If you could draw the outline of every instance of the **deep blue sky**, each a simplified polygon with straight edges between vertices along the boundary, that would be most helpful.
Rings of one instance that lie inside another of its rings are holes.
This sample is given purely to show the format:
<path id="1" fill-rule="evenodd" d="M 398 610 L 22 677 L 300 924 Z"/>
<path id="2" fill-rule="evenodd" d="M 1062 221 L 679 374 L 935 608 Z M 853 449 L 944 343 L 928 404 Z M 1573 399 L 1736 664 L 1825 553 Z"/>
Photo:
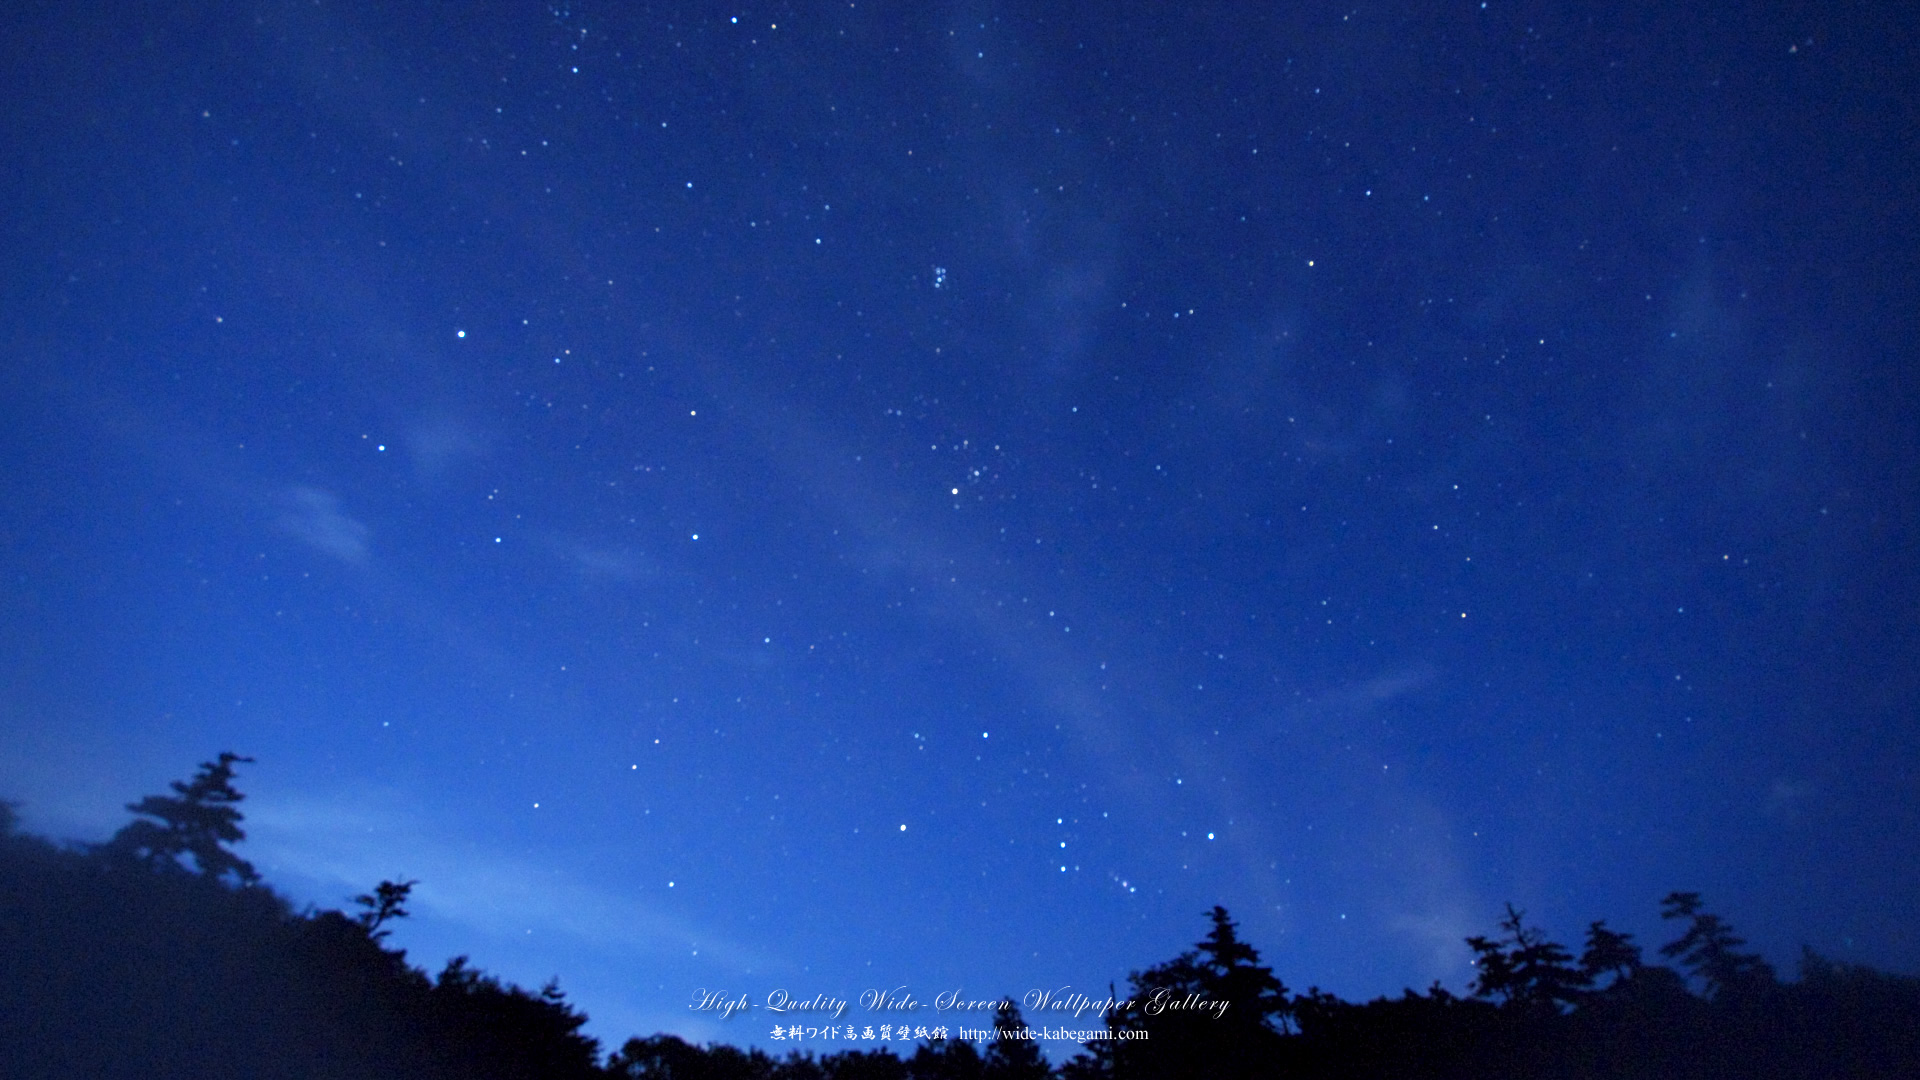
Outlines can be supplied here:
<path id="1" fill-rule="evenodd" d="M 0 288 L 0 788 L 37 832 L 100 840 L 127 818 L 122 806 L 227 748 L 247 754 L 248 857 L 297 902 L 334 906 L 386 876 L 420 878 L 414 917 L 393 939 L 435 970 L 453 953 L 530 985 L 556 975 L 606 1040 L 655 1031 L 764 1044 L 765 1016 L 721 1022 L 688 1010 L 694 991 L 992 995 L 1068 985 L 1091 992 L 1191 945 L 1222 903 L 1287 984 L 1360 997 L 1470 979 L 1464 935 L 1491 931 L 1508 899 L 1567 942 L 1600 917 L 1660 944 L 1659 896 L 1691 888 L 1789 971 L 1802 941 L 1843 959 L 1920 969 L 1920 213 L 1920 28 L 1900 5 L 1746 5 L 1705 17 L 1682 5 L 1048 5 L 366 4 L 9 5 L 1 46 Z"/>

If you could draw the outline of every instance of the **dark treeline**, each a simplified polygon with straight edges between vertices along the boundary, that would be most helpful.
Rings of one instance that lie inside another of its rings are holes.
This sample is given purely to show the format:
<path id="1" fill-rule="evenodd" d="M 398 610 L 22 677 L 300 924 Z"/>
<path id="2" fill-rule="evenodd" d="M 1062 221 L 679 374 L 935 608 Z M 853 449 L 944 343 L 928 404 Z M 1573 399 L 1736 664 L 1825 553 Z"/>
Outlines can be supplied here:
<path id="1" fill-rule="evenodd" d="M 1091 1021 L 1114 1037 L 1090 1041 L 1071 1061 L 1050 1068 L 1016 1007 L 1007 1004 L 993 1019 L 999 1040 L 928 1039 L 903 1056 L 887 1046 L 775 1055 L 718 1044 L 697 1047 L 669 1034 L 632 1039 L 608 1055 L 580 1030 L 586 1019 L 552 983 L 536 992 L 503 983 L 456 958 L 433 978 L 384 945 L 391 921 L 404 916 L 412 882 L 384 882 L 356 901 L 359 911 L 293 911 L 230 846 L 243 838 L 232 754 L 223 754 L 189 781 L 129 806 L 137 817 L 104 845 L 65 847 L 17 832 L 13 808 L 0 803 L 0 1077 L 70 1077 L 531 1078 L 649 1078 L 653 1080 L 1092 1080 L 1096 1078 L 1871 1077 L 1920 1076 L 1920 980 L 1803 955 L 1798 980 L 1784 981 L 1693 893 L 1672 893 L 1662 907 L 1676 934 L 1652 962 L 1629 936 L 1592 922 L 1578 953 L 1549 939 L 1510 905 L 1496 936 L 1468 938 L 1478 975 L 1467 997 L 1440 988 L 1355 1004 L 1317 990 L 1290 993 L 1219 907 L 1193 951 L 1130 975 L 1123 1003 Z M 1089 1021 L 1042 1013 L 1041 1025 L 1085 1027 Z"/>

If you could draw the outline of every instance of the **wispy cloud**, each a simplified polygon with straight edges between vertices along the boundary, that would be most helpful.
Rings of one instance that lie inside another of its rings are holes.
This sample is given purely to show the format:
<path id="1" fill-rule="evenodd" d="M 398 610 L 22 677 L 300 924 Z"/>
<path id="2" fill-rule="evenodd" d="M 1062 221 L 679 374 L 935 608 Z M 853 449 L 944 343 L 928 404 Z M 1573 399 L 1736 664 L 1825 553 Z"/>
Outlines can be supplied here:
<path id="1" fill-rule="evenodd" d="M 1356 713 L 1371 715 L 1368 711 L 1392 702 L 1425 686 L 1438 676 L 1439 670 L 1429 663 L 1412 662 L 1387 669 L 1369 679 L 1339 687 L 1321 695 L 1314 701 L 1315 710 L 1327 714 Z"/>
<path id="2" fill-rule="evenodd" d="M 411 906 L 422 916 L 445 920 L 489 936 L 508 937 L 534 932 L 561 935 L 598 948 L 618 948 L 653 956 L 685 956 L 690 945 L 718 962 L 763 967 L 769 959 L 634 900 L 583 882 L 566 870 L 440 834 L 424 820 L 374 793 L 332 800 L 281 801 L 249 810 L 249 855 L 263 868 L 298 874 L 345 896 L 365 891 L 372 883 L 401 874 L 420 881 Z"/>
<path id="3" fill-rule="evenodd" d="M 575 570 L 583 579 L 624 583 L 633 583 L 656 576 L 658 569 L 654 563 L 643 555 L 625 548 L 598 547 L 567 539 L 556 537 L 548 541 L 550 549 Z"/>
<path id="4" fill-rule="evenodd" d="M 280 529 L 323 553 L 352 564 L 364 563 L 368 556 L 367 543 L 370 531 L 366 525 L 342 511 L 336 496 L 324 490 L 306 486 L 295 486 L 283 494 L 277 524 Z"/>

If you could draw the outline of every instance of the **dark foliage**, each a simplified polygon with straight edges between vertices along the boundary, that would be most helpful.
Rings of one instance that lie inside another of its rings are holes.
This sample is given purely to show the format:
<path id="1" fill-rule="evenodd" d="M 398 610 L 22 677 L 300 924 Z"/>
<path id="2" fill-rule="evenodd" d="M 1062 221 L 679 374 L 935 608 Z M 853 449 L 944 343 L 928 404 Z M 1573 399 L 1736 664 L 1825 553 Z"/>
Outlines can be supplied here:
<path id="1" fill-rule="evenodd" d="M 723 1045 L 714 1045 L 703 1049 L 687 1043 L 675 1036 L 662 1034 L 644 1038 L 633 1038 L 609 1056 L 605 1071 L 609 1076 L 626 1080 L 765 1080 L 784 1075 L 772 1058 L 758 1050 L 742 1051 Z"/>
<path id="2" fill-rule="evenodd" d="M 1688 933 L 1661 951 L 1682 961 L 1704 983 L 1708 996 L 1695 996 L 1681 972 L 1645 964 L 1630 937 L 1592 922 L 1579 964 L 1509 905 L 1501 939 L 1470 938 L 1480 970 L 1473 998 L 1459 998 L 1437 986 L 1424 993 L 1354 1005 L 1315 991 L 1294 1002 L 1299 1035 L 1270 1065 L 1267 1075 L 1369 1078 L 1667 1077 L 1685 1080 L 1745 1077 L 1794 1078 L 1920 1076 L 1920 980 L 1832 964 L 1809 952 L 1799 983 L 1781 983 L 1759 957 L 1737 951 L 1742 943 L 1719 918 L 1701 912 L 1697 895 L 1677 893 L 1668 899 L 1669 917 L 1689 919 Z"/>
<path id="3" fill-rule="evenodd" d="M 381 928 L 386 922 L 409 915 L 404 905 L 417 881 L 396 882 L 388 880 L 380 883 L 372 894 L 362 894 L 354 898 L 354 902 L 366 909 L 354 918 L 367 930 L 370 937 L 379 940 L 389 935 L 390 931 Z"/>
<path id="4" fill-rule="evenodd" d="M 139 816 L 104 846 L 66 849 L 17 832 L 15 806 L 0 802 L 0 1076 L 22 1080 L 79 1076 L 149 1080 L 226 1075 L 268 1078 L 743 1080 L 1128 1080 L 1279 1077 L 1394 1078 L 1672 1077 L 1678 1080 L 1920 1076 L 1920 980 L 1833 962 L 1806 951 L 1797 982 L 1785 982 L 1692 892 L 1668 895 L 1662 913 L 1685 929 L 1659 952 L 1681 968 L 1647 964 L 1632 938 L 1593 921 L 1578 960 L 1509 905 L 1497 936 L 1468 938 L 1479 971 L 1469 997 L 1434 988 L 1356 1005 L 1317 990 L 1291 996 L 1219 906 L 1195 949 L 1132 975 L 1128 1002 L 1104 1017 L 1112 1040 L 1090 1042 L 1075 1059 L 1051 1071 L 1011 1002 L 996 1013 L 992 1041 L 930 1040 L 904 1059 L 888 1047 L 775 1056 L 723 1045 L 696 1047 L 668 1034 L 629 1040 L 605 1060 L 554 983 L 534 992 L 504 984 L 456 957 L 434 979 L 382 944 L 416 882 L 387 880 L 356 899 L 360 913 L 293 913 L 228 846 L 242 838 L 231 754 L 222 754 L 189 781 L 129 806 Z"/>
<path id="5" fill-rule="evenodd" d="M 1546 938 L 1541 929 L 1524 927 L 1524 913 L 1508 903 L 1507 916 L 1500 925 L 1506 936 L 1496 941 L 1479 935 L 1465 939 L 1475 954 L 1475 965 L 1479 973 L 1473 988 L 1475 997 L 1496 999 L 1513 1012 L 1539 1018 L 1558 1015 L 1581 1000 L 1593 979 L 1583 968 L 1573 966 L 1573 958 L 1565 948 Z"/>
<path id="6" fill-rule="evenodd" d="M 1018 1008 L 1009 1000 L 1002 1003 L 994 1017 L 996 1038 L 988 1045 L 983 1055 L 982 1080 L 1041 1080 L 1050 1075 L 1050 1070 Z"/>
<path id="7" fill-rule="evenodd" d="M 245 797 L 232 786 L 235 762 L 251 763 L 252 759 L 224 751 L 215 762 L 203 763 L 192 782 L 171 782 L 175 795 L 150 795 L 126 808 L 141 816 L 118 831 L 102 850 L 110 856 L 145 862 L 156 869 L 179 869 L 183 857 L 192 856 L 201 876 L 217 879 L 230 875 L 243 884 L 253 884 L 259 876 L 251 864 L 229 851 L 228 846 L 245 838 L 237 805 Z"/>
<path id="8" fill-rule="evenodd" d="M 1210 910 L 1211 931 L 1194 949 L 1166 963 L 1131 974 L 1128 1003 L 1107 1017 L 1115 1041 L 1088 1044 L 1089 1053 L 1073 1062 L 1073 1075 L 1154 1078 L 1204 1075 L 1229 1080 L 1266 1074 L 1283 1049 L 1282 1027 L 1291 1010 L 1283 984 L 1260 962 L 1257 950 L 1238 939 L 1237 928 L 1223 907 Z"/>
<path id="9" fill-rule="evenodd" d="M 1699 893 L 1673 892 L 1662 901 L 1664 919 L 1687 919 L 1687 929 L 1683 937 L 1661 948 L 1661 955 L 1678 959 L 1686 969 L 1701 979 L 1710 998 L 1763 993 L 1775 985 L 1775 972 L 1758 954 L 1740 952 L 1739 947 L 1745 944 L 1718 915 L 1702 912 Z"/>
<path id="10" fill-rule="evenodd" d="M 98 849 L 66 849 L 7 830 L 0 838 L 0 1073 L 13 1080 L 77 1076 L 149 1080 L 230 1075 L 265 1078 L 564 1078 L 598 1076 L 598 1046 L 577 1031 L 584 1019 L 552 988 L 536 993 L 503 985 L 456 962 L 435 982 L 377 943 L 378 923 L 404 914 L 405 887 L 388 883 L 375 918 L 356 920 L 334 911 L 298 915 L 225 846 L 241 838 L 231 766 L 246 759 L 223 753 L 190 783 L 173 783 L 174 796 L 151 796 L 129 807 L 142 816 Z M 191 855 L 198 873 L 182 864 Z"/>
<path id="11" fill-rule="evenodd" d="M 962 1040 L 949 1040 L 941 1039 L 922 1045 L 908 1062 L 909 1075 L 915 1080 L 985 1080 L 985 1062 L 972 1043 Z"/>

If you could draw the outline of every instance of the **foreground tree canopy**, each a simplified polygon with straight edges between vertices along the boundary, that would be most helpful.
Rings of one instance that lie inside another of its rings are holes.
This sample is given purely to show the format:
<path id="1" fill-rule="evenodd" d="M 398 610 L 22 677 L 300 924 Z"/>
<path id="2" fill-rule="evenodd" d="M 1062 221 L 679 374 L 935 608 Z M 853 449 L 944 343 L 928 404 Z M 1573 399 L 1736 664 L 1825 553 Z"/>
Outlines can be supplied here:
<path id="1" fill-rule="evenodd" d="M 1799 979 L 1785 982 L 1692 892 L 1670 893 L 1661 908 L 1679 936 L 1657 951 L 1678 967 L 1650 963 L 1630 936 L 1593 921 L 1577 956 L 1508 907 L 1495 936 L 1467 938 L 1479 974 L 1465 997 L 1440 988 L 1355 1004 L 1316 989 L 1291 994 L 1220 906 L 1207 913 L 1208 931 L 1190 952 L 1131 974 L 1126 1002 L 1105 1016 L 1108 1035 L 1052 1068 L 1015 1007 L 1008 1003 L 995 1017 L 996 1040 L 931 1039 L 903 1058 L 888 1048 L 780 1056 L 718 1044 L 696 1047 L 670 1034 L 631 1039 L 606 1057 L 556 984 L 532 991 L 492 978 L 457 956 L 434 978 L 382 944 L 416 882 L 383 881 L 356 900 L 361 912 L 294 912 L 230 846 L 244 839 L 234 767 L 251 759 L 225 752 L 172 790 L 128 805 L 137 817 L 103 845 L 65 848 L 18 832 L 13 806 L 0 805 L 0 1077 L 166 1078 L 229 1075 L 268 1078 L 625 1078 L 655 1080 L 985 1080 L 1312 1077 L 1920 1077 L 1920 980 L 1803 955 Z M 1192 1007 L 1150 1008 L 1156 997 Z"/>

